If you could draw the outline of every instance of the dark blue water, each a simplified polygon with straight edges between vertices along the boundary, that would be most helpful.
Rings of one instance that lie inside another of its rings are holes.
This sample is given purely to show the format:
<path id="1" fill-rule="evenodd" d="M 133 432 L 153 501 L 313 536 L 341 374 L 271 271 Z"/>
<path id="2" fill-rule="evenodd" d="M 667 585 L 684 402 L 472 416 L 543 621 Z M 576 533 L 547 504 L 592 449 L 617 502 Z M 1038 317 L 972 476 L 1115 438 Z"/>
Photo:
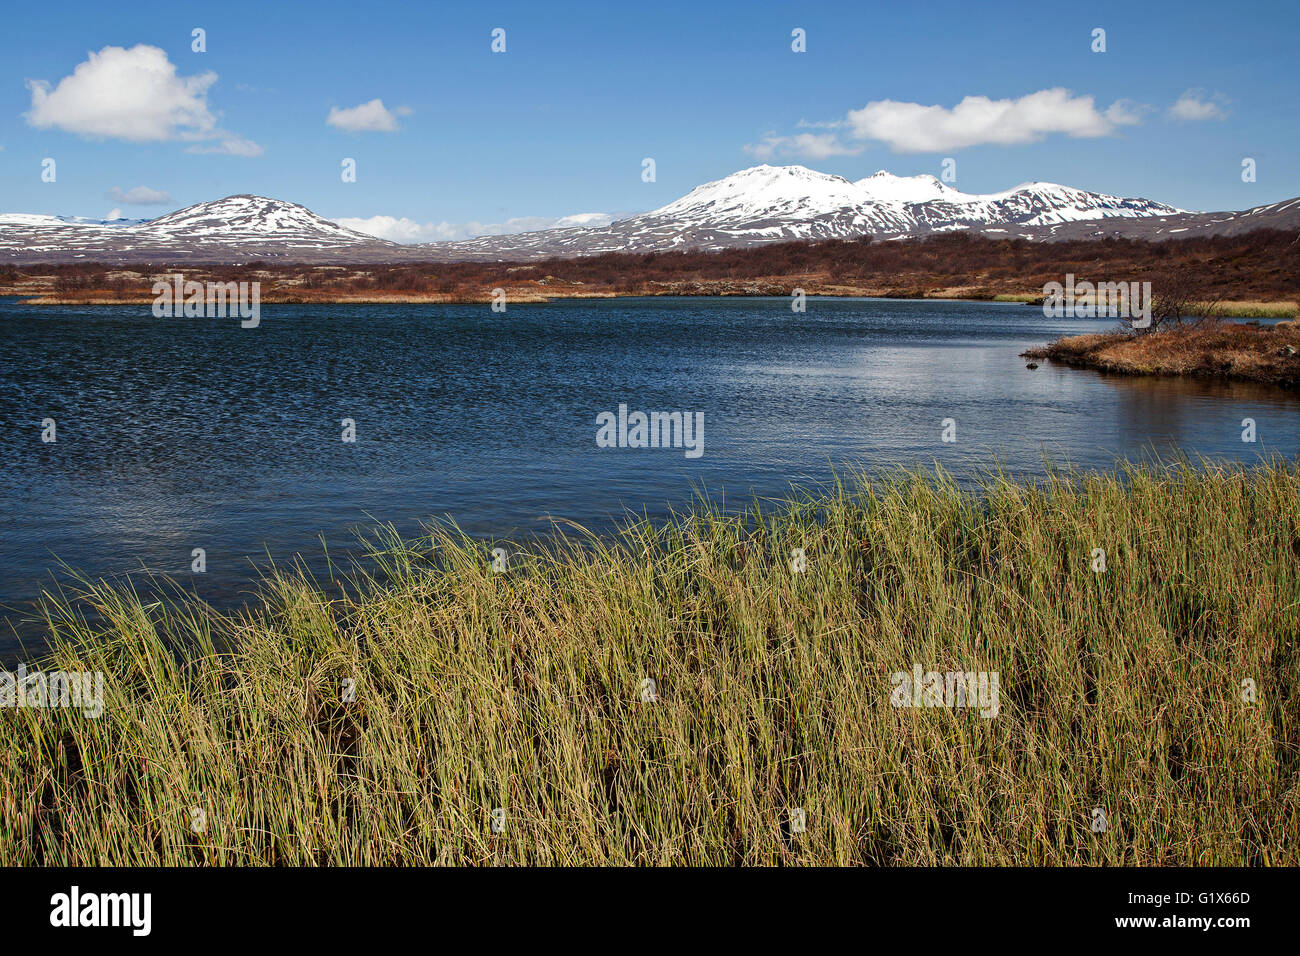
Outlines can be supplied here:
<path id="1" fill-rule="evenodd" d="M 1046 320 L 1036 307 L 992 303 L 811 299 L 806 314 L 792 314 L 788 299 L 652 299 L 513 304 L 505 315 L 483 306 L 264 306 L 260 328 L 242 329 L 237 319 L 154 319 L 146 307 L 25 307 L 0 299 L 0 606 L 21 609 L 51 583 L 59 560 L 97 577 L 146 568 L 180 575 L 201 595 L 224 603 L 243 593 L 255 575 L 252 561 L 320 553 L 320 535 L 334 546 L 352 543 L 352 528 L 392 521 L 405 530 L 447 514 L 473 534 L 506 536 L 549 527 L 553 517 L 603 529 L 629 509 L 654 515 L 690 501 L 697 486 L 730 503 L 826 478 L 832 465 L 940 462 L 964 473 L 998 456 L 1011 471 L 1042 473 L 1044 455 L 1081 466 L 1109 466 L 1116 456 L 1172 447 L 1247 460 L 1274 450 L 1294 457 L 1300 444 L 1300 400 L 1271 387 L 1109 377 L 1046 366 L 1030 372 L 1018 352 L 1064 333 L 1109 327 L 1082 320 Z M 703 412 L 704 454 L 692 460 L 680 449 L 597 448 L 595 416 L 622 403 L 633 410 Z M 190 574 L 191 550 L 206 549 L 207 573 Z M 1258 421 L 1259 443 L 1240 441 L 1245 416 Z M 957 443 L 939 440 L 944 418 L 957 420 Z M 41 420 L 57 422 L 57 443 L 41 443 Z M 356 420 L 356 443 L 341 441 L 343 418 Z"/>

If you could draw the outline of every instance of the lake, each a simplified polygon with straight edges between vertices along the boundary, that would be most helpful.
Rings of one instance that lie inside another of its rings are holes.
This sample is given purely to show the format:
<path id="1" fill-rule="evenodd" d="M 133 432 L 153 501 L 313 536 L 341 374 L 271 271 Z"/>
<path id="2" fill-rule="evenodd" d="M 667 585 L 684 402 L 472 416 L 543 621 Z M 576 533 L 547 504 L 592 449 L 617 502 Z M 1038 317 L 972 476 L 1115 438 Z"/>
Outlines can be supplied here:
<path id="1" fill-rule="evenodd" d="M 628 510 L 660 517 L 702 489 L 731 506 L 827 478 L 833 466 L 939 462 L 967 477 L 996 457 L 1013 473 L 1042 474 L 1044 459 L 1107 468 L 1119 457 L 1173 449 L 1245 460 L 1276 452 L 1294 457 L 1300 445 L 1300 401 L 1294 393 L 1267 386 L 1114 377 L 1046 365 L 1030 372 L 1018 352 L 1066 333 L 1110 328 L 1115 322 L 1044 318 L 1040 309 L 1017 304 L 863 299 L 809 299 L 806 313 L 792 313 L 789 299 L 648 298 L 559 301 L 492 312 L 487 305 L 263 306 L 260 327 L 244 330 L 237 319 L 155 319 L 147 306 L 26 307 L 0 299 L 0 604 L 7 615 L 0 652 L 12 651 L 26 605 L 57 578 L 60 561 L 97 578 L 146 568 L 177 575 L 198 594 L 223 605 L 241 599 L 256 576 L 255 564 L 303 553 L 319 568 L 322 535 L 333 550 L 354 542 L 353 529 L 387 521 L 414 533 L 421 522 L 447 515 L 475 536 L 511 536 L 549 528 L 554 518 L 606 530 Z M 675 448 L 597 447 L 597 415 L 639 412 L 699 413 L 703 426 L 702 455 Z M 1258 443 L 1242 443 L 1242 418 L 1257 421 Z M 190 573 L 194 548 L 206 551 L 206 573 Z M 955 420 L 956 442 L 940 441 L 944 418 Z M 46 418 L 55 419 L 55 442 L 41 441 Z M 354 423 L 355 441 L 344 441 L 344 418 Z"/>

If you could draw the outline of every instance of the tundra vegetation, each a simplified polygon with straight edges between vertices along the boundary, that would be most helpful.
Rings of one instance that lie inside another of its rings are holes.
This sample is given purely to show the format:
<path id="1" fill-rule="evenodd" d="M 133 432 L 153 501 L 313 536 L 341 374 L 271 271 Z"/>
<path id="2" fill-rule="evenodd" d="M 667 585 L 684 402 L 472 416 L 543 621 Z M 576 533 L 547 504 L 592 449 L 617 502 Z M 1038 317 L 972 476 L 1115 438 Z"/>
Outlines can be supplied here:
<path id="1" fill-rule="evenodd" d="M 789 295 L 798 287 L 810 295 L 964 298 L 1041 301 L 1043 286 L 1071 274 L 1097 282 L 1151 282 L 1156 291 L 1175 288 L 1193 303 L 1219 302 L 1223 315 L 1294 317 L 1300 286 L 1300 245 L 1292 234 L 1262 230 L 1239 236 L 1153 241 L 1114 239 L 1044 242 L 947 234 L 894 242 L 871 239 L 788 242 L 725 250 L 622 253 L 521 262 L 454 262 L 419 264 L 309 266 L 285 262 L 203 266 L 187 263 L 144 263 L 129 267 L 94 264 L 0 266 L 0 294 L 19 294 L 40 302 L 149 302 L 152 283 L 177 273 L 201 282 L 260 281 L 263 302 L 487 302 L 498 287 L 514 302 L 588 296 L 655 295 Z"/>

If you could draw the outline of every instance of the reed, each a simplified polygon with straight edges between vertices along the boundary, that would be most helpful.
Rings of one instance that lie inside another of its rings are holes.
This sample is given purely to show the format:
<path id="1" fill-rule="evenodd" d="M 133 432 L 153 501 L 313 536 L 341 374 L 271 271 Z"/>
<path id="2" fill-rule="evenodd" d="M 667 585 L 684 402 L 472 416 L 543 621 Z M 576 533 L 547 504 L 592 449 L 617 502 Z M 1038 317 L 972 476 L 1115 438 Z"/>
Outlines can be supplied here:
<path id="1" fill-rule="evenodd" d="M 418 541 L 379 534 L 364 569 L 321 584 L 296 568 L 269 573 L 257 606 L 234 614 L 97 583 L 46 598 L 42 615 L 51 650 L 29 669 L 104 672 L 106 708 L 97 720 L 69 708 L 0 710 L 0 860 L 13 865 L 637 864 L 1296 865 L 1300 862 L 1300 692 L 1300 467 L 1278 459 L 1252 468 L 1203 463 L 1125 465 L 1107 474 L 1052 470 L 1033 483 L 992 472 L 972 488 L 937 470 L 859 476 L 734 515 L 705 502 L 662 523 L 636 522 L 605 538 L 570 529 L 509 558 L 505 572 L 493 571 L 491 546 L 443 526 Z M 998 716 L 966 708 L 891 706 L 891 675 L 916 667 L 1000 675 Z"/>

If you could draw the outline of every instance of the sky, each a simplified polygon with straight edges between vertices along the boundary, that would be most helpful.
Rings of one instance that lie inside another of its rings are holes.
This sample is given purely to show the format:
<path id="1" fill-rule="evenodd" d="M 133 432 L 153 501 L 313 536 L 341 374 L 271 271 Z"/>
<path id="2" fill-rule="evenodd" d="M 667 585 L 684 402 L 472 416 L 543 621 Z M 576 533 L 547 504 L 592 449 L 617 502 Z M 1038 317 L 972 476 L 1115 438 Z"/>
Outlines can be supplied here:
<path id="1" fill-rule="evenodd" d="M 12 10 L 0 39 L 0 211 L 140 219 L 240 192 L 299 202 L 321 215 L 400 241 L 425 241 L 573 223 L 594 223 L 664 205 L 698 185 L 758 163 L 799 164 L 856 180 L 883 168 L 900 175 L 956 173 L 952 185 L 967 193 L 995 192 L 1035 180 L 1157 200 L 1190 210 L 1242 209 L 1300 195 L 1299 2 L 986 2 L 670 3 L 252 3 L 51 3 Z M 1246 159 L 1253 160 L 1254 182 L 1242 181 Z M 355 181 L 343 181 L 348 159 L 355 162 Z"/>

